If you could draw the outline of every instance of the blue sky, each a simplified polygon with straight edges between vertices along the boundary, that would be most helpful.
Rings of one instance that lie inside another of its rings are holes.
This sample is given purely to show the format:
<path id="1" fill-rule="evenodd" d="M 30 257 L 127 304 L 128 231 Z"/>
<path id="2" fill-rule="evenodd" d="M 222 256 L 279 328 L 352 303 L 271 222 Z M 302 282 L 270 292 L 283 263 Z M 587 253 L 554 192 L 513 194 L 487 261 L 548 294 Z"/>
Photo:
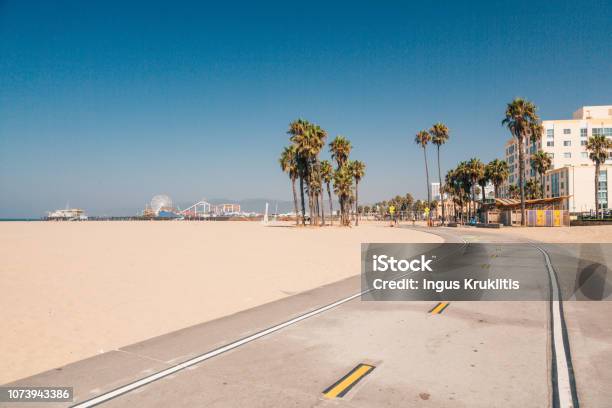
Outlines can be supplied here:
<path id="1" fill-rule="evenodd" d="M 288 178 L 279 171 L 276 157 L 287 142 L 286 125 L 300 116 L 322 125 L 332 137 L 342 133 L 354 142 L 353 158 L 364 160 L 368 167 L 359 198 L 371 202 L 407 192 L 424 197 L 422 152 L 413 144 L 414 133 L 441 120 L 451 129 L 451 140 L 442 152 L 443 170 L 475 155 L 486 161 L 501 156 L 508 133 L 500 125 L 506 101 L 521 95 L 536 102 L 544 119 L 566 118 L 581 105 L 612 104 L 612 37 L 609 2 L 450 1 L 446 2 L 354 1 L 320 2 L 187 2 L 39 1 L 0 1 L 0 217 L 38 216 L 67 202 L 93 213 L 134 213 L 157 193 L 166 193 L 182 203 L 204 197 L 291 199 Z"/>

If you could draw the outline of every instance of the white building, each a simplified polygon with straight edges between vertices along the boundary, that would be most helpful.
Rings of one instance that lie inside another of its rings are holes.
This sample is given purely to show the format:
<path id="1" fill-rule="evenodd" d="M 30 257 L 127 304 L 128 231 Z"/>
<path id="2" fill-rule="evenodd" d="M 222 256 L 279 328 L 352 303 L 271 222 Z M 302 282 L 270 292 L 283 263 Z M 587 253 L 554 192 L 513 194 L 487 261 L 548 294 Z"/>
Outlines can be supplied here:
<path id="1" fill-rule="evenodd" d="M 440 183 L 438 182 L 432 182 L 431 185 L 431 196 L 432 200 L 436 200 L 439 201 L 441 200 L 440 193 Z"/>
<path id="2" fill-rule="evenodd" d="M 431 182 L 430 184 L 431 196 L 432 200 L 441 201 L 440 187 L 440 183 L 438 182 Z M 448 199 L 448 194 L 444 193 L 443 195 L 445 200 Z"/>
<path id="3" fill-rule="evenodd" d="M 47 219 L 52 220 L 85 220 L 88 218 L 85 214 L 84 210 L 75 208 L 67 208 L 65 209 L 60 209 L 50 212 L 48 212 Z"/>
<path id="4" fill-rule="evenodd" d="M 535 143 L 525 140 L 525 181 L 539 176 L 531 166 L 531 155 L 540 150 L 549 154 L 552 160 L 552 167 L 544 176 L 545 197 L 555 197 L 565 195 L 572 195 L 564 205 L 564 209 L 574 212 L 587 212 L 595 209 L 595 196 L 594 175 L 595 167 L 585 148 L 589 137 L 603 134 L 612 139 L 612 105 L 604 106 L 585 106 L 574 112 L 572 119 L 548 120 L 543 120 L 544 133 L 541 140 Z M 519 179 L 518 146 L 517 142 L 512 138 L 505 144 L 505 157 L 510 169 L 510 175 L 508 180 L 502 188 L 502 195 L 507 196 L 508 186 L 517 184 Z M 612 189 L 612 151 L 606 164 L 601 166 L 599 193 L 601 207 L 605 209 L 609 208 L 609 198 L 608 194 Z"/>

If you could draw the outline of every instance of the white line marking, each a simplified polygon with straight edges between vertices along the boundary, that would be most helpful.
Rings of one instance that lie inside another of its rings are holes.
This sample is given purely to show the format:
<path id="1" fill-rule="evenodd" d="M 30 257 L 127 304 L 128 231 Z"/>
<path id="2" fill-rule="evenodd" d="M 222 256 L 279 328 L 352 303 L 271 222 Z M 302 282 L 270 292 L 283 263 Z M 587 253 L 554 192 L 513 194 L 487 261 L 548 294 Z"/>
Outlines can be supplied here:
<path id="1" fill-rule="evenodd" d="M 532 243 L 544 256 L 546 261 L 546 265 L 552 285 L 552 306 L 553 340 L 555 348 L 555 352 L 557 372 L 557 381 L 560 407 L 565 408 L 573 407 L 573 402 L 570 381 L 570 375 L 566 357 L 566 350 L 562 332 L 560 303 L 558 285 L 548 253 L 540 247 Z"/>
<path id="2" fill-rule="evenodd" d="M 298 322 L 338 306 L 371 291 L 373 289 L 368 289 L 315 310 L 264 330 L 242 339 L 228 344 L 205 354 L 201 355 L 169 368 L 101 395 L 78 404 L 72 406 L 72 408 L 81 408 L 92 407 L 145 385 L 194 365 L 262 337 Z"/>
<path id="3" fill-rule="evenodd" d="M 252 341 L 260 338 L 303 320 L 324 312 L 363 295 L 373 290 L 373 287 L 317 309 L 249 336 L 233 342 L 204 354 L 136 381 L 107 392 L 99 396 L 71 406 L 71 408 L 83 408 L 92 407 L 129 392 L 160 379 L 197 364 Z M 393 279 L 400 279 L 414 272 L 409 272 Z M 464 239 L 464 246 L 467 242 Z"/>

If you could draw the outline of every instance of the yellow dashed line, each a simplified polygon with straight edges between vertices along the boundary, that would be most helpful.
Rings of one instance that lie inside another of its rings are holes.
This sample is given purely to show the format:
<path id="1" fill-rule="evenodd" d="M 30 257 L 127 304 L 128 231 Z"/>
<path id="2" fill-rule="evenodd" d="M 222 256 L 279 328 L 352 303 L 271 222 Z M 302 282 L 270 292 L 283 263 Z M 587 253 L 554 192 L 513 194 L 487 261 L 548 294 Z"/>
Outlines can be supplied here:
<path id="1" fill-rule="evenodd" d="M 449 305 L 449 302 L 440 302 L 433 308 L 430 311 L 431 314 L 439 314 L 443 312 L 445 308 Z"/>
<path id="2" fill-rule="evenodd" d="M 341 398 L 356 384 L 364 377 L 372 371 L 375 367 L 371 365 L 365 364 L 360 364 L 352 370 L 347 374 L 327 389 L 322 392 L 326 398 Z"/>

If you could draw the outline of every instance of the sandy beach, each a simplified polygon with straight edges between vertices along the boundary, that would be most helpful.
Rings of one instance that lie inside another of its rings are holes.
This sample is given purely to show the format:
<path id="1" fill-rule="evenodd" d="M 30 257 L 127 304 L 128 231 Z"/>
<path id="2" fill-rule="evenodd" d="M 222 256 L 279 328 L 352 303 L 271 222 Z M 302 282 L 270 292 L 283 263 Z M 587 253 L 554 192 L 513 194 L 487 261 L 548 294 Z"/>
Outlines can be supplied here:
<path id="1" fill-rule="evenodd" d="M 288 224 L 265 226 L 256 222 L 84 222 L 80 223 L 6 222 L 0 224 L 0 280 L 3 294 L 0 298 L 0 318 L 3 323 L 3 333 L 0 339 L 0 383 L 4 383 L 152 337 L 230 314 L 360 273 L 360 242 L 441 242 L 440 238 L 431 234 L 389 227 L 385 224 L 367 223 L 356 228 L 295 228 Z"/>
<path id="2" fill-rule="evenodd" d="M 612 225 L 603 225 L 601 226 L 585 226 L 563 227 L 550 228 L 542 227 L 504 227 L 500 229 L 487 229 L 486 232 L 498 236 L 508 236 L 510 235 L 536 241 L 552 243 L 608 243 L 612 242 Z M 471 228 L 463 228 L 463 230 L 469 231 Z"/>

